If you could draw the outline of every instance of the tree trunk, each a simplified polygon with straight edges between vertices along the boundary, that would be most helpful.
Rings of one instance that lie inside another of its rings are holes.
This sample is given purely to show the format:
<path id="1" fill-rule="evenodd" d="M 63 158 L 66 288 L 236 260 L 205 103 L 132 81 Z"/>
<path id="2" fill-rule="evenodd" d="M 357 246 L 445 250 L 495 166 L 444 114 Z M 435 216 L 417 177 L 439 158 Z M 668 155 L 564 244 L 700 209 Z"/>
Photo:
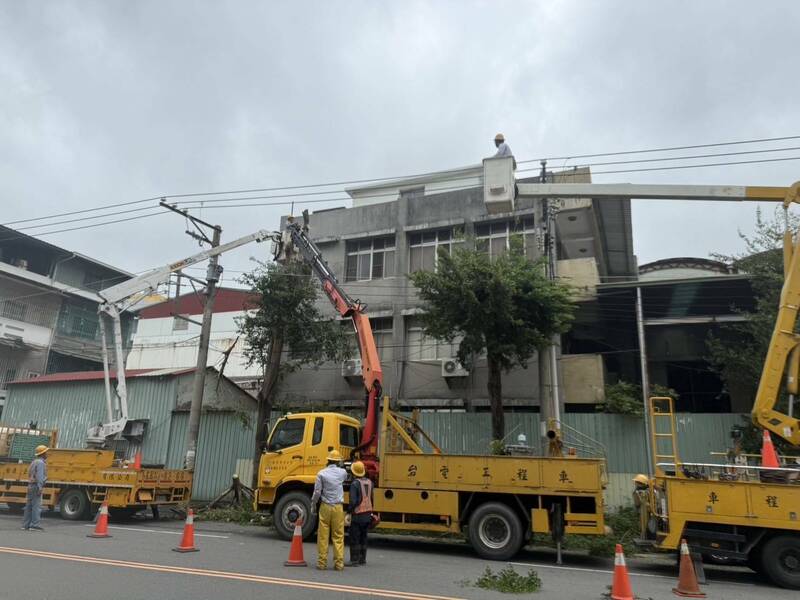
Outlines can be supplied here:
<path id="1" fill-rule="evenodd" d="M 252 487 L 255 489 L 258 485 L 258 471 L 260 459 L 267 440 L 268 430 L 268 424 L 273 404 L 273 396 L 279 378 L 282 350 L 284 342 L 282 330 L 276 329 L 272 334 L 261 387 L 256 398 L 258 406 L 257 411 L 254 460 Z"/>
<path id="2" fill-rule="evenodd" d="M 496 440 L 504 439 L 505 433 L 504 415 L 502 397 L 501 374 L 501 369 L 498 361 L 489 355 L 487 359 L 488 367 L 488 384 L 487 386 L 490 403 L 492 418 L 492 438 Z"/>

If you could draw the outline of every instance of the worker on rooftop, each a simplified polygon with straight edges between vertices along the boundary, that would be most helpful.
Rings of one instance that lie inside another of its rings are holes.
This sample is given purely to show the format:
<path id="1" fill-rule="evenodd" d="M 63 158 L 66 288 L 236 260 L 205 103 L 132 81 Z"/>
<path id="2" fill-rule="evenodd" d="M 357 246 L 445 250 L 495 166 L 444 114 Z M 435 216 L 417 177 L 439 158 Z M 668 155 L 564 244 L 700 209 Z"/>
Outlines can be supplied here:
<path id="1" fill-rule="evenodd" d="M 24 509 L 22 530 L 44 531 L 40 524 L 41 505 L 43 490 L 47 478 L 46 455 L 49 449 L 47 446 L 40 445 L 35 448 L 35 457 L 31 463 L 28 470 L 29 480 L 27 491 L 25 508 Z"/>
<path id="2" fill-rule="evenodd" d="M 515 171 L 517 166 L 510 146 L 505 142 L 505 138 L 502 133 L 498 133 L 495 137 L 494 141 L 497 151 L 494 157 L 511 157 L 514 162 L 513 163 Z"/>
<path id="3" fill-rule="evenodd" d="M 320 501 L 319 508 L 319 519 L 317 540 L 318 552 L 317 568 L 321 570 L 327 570 L 329 539 L 333 544 L 334 568 L 341 572 L 344 568 L 344 536 L 343 485 L 348 473 L 340 465 L 343 459 L 338 451 L 333 450 L 329 454 L 327 460 L 327 466 L 319 471 L 317 475 L 311 500 L 311 510 L 314 515 L 317 511 L 317 502 Z"/>

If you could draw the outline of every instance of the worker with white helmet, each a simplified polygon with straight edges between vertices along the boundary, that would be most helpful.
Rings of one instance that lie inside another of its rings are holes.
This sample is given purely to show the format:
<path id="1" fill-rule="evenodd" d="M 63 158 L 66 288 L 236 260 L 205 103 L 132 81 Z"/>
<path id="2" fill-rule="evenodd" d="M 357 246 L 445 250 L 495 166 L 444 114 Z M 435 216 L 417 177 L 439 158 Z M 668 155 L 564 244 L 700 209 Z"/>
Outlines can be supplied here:
<path id="1" fill-rule="evenodd" d="M 29 480 L 23 517 L 22 530 L 44 531 L 40 524 L 41 503 L 44 485 L 47 479 L 46 456 L 49 449 L 46 445 L 40 445 L 35 448 L 34 454 L 34 458 L 29 467 L 28 472 Z"/>
<path id="2" fill-rule="evenodd" d="M 327 460 L 327 466 L 318 472 L 311 500 L 311 514 L 319 513 L 319 520 L 317 536 L 318 554 L 317 568 L 326 571 L 327 567 L 329 540 L 333 543 L 334 566 L 337 571 L 342 571 L 344 567 L 344 513 L 343 509 L 344 491 L 343 485 L 347 477 L 347 473 L 340 465 L 343 459 L 338 451 L 334 450 L 329 453 Z M 319 510 L 316 508 L 319 501 Z"/>
<path id="3" fill-rule="evenodd" d="M 497 151 L 494 157 L 511 157 L 514 161 L 514 169 L 516 169 L 516 160 L 514 159 L 512 151 L 509 145 L 506 143 L 504 135 L 502 133 L 498 133 L 495 137 L 494 141 Z"/>

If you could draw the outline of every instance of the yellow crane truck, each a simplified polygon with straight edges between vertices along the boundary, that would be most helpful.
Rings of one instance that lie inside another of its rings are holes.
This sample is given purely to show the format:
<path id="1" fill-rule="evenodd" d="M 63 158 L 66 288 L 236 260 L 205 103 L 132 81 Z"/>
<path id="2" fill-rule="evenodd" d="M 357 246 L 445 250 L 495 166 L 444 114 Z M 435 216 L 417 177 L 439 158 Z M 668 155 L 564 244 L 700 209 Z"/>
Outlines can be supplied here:
<path id="1" fill-rule="evenodd" d="M 115 459 L 113 450 L 91 449 L 56 449 L 57 431 L 0 426 L 0 503 L 6 503 L 12 511 L 21 512 L 25 504 L 28 481 L 28 469 L 33 456 L 33 448 L 40 443 L 48 446 L 47 463 L 48 478 L 43 491 L 42 506 L 48 508 L 58 508 L 63 519 L 74 520 L 89 518 L 94 508 L 107 501 L 112 517 L 122 517 L 147 507 L 156 507 L 165 506 L 186 505 L 189 501 L 192 482 L 192 472 L 157 468 L 135 468 L 126 461 Z"/>
<path id="2" fill-rule="evenodd" d="M 290 222 L 275 253 L 278 260 L 290 260 L 296 253 L 310 264 L 339 315 L 352 321 L 361 356 L 366 398 L 365 423 L 339 413 L 300 413 L 285 416 L 275 424 L 259 464 L 254 506 L 257 511 L 272 511 L 277 532 L 285 539 L 291 539 L 296 519 L 301 518 L 304 538 L 312 535 L 317 525 L 316 516 L 311 514 L 311 496 L 316 475 L 331 450 L 338 450 L 343 456 L 361 459 L 375 484 L 374 507 L 381 516 L 381 527 L 390 530 L 420 530 L 445 533 L 465 533 L 473 548 L 484 558 L 503 560 L 512 557 L 533 533 L 551 534 L 558 541 L 563 534 L 601 534 L 605 533 L 603 491 L 606 484 L 606 459 L 598 457 L 561 456 L 558 430 L 549 430 L 553 457 L 444 454 L 413 420 L 391 411 L 388 398 L 384 398 L 382 412 L 377 405 L 381 396 L 382 370 L 364 305 L 348 297 L 307 234 L 307 213 L 304 226 Z"/>

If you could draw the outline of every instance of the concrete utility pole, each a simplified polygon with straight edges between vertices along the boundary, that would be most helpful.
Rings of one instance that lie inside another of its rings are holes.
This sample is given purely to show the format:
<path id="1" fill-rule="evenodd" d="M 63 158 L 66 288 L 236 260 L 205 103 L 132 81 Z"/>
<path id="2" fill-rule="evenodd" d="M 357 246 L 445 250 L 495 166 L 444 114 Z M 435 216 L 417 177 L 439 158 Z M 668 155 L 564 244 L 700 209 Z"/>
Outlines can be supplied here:
<path id="1" fill-rule="evenodd" d="M 216 285 L 223 270 L 219 263 L 219 255 L 215 254 L 209 258 L 206 280 L 202 281 L 178 271 L 178 292 L 180 288 L 180 276 L 186 277 L 191 282 L 199 282 L 205 285 L 203 304 L 203 315 L 196 367 L 193 382 L 192 395 L 186 439 L 186 451 L 183 468 L 193 472 L 195 467 L 202 406 L 204 391 L 214 303 L 216 292 Z M 197 230 L 184 232 L 202 244 L 209 244 L 213 248 L 220 247 L 222 227 L 211 224 L 192 215 L 188 211 L 169 204 L 162 198 L 160 206 L 184 216 Z M 204 232 L 203 227 L 212 230 L 211 238 Z M 195 323 L 192 319 L 185 319 Z M 184 318 L 176 314 L 178 318 Z"/>
<path id="2" fill-rule="evenodd" d="M 206 278 L 207 282 L 203 315 L 196 367 L 193 383 L 192 397 L 186 441 L 185 468 L 190 471 L 194 471 L 196 458 L 197 442 L 199 434 L 200 422 L 206 375 L 206 370 L 216 289 L 216 285 L 223 268 L 218 263 L 218 254 L 209 259 L 207 274 Z M 212 247 L 220 246 L 221 228 L 216 226 L 213 231 L 213 236 L 211 242 Z"/>
<path id="3" fill-rule="evenodd" d="M 543 390 L 541 401 L 542 416 L 545 422 L 550 418 L 560 421 L 560 398 L 558 376 L 558 348 L 560 344 L 560 336 L 557 334 L 552 337 L 552 342 L 545 352 L 545 356 L 540 357 L 540 376 L 542 389 L 545 381 L 549 383 L 549 390 Z M 547 274 L 550 280 L 555 280 L 557 276 L 557 253 L 555 211 L 550 198 L 543 198 L 544 208 L 545 246 L 544 250 L 547 261 Z M 540 183 L 547 183 L 546 161 L 541 161 Z"/>
<path id="4" fill-rule="evenodd" d="M 653 450 L 651 442 L 651 432 L 649 397 L 649 379 L 647 361 L 647 356 L 643 312 L 643 308 L 641 287 L 636 286 L 636 319 L 639 347 L 643 403 L 644 405 L 644 417 L 646 441 L 646 448 L 648 456 L 647 467 L 649 476 L 653 476 Z"/>

